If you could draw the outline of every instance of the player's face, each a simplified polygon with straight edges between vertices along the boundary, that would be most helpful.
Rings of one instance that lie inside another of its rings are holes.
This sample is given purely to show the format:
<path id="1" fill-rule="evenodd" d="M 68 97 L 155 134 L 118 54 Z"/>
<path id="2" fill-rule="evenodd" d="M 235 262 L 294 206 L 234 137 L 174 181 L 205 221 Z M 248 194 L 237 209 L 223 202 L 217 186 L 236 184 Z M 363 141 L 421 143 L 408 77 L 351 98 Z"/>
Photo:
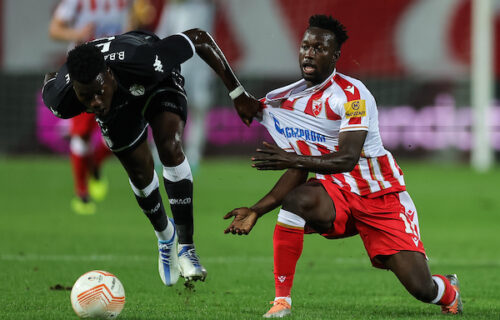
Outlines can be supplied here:
<path id="1" fill-rule="evenodd" d="M 99 73 L 93 81 L 87 84 L 83 84 L 77 81 L 73 81 L 73 87 L 78 99 L 85 107 L 87 113 L 94 113 L 99 118 L 106 116 L 109 112 L 111 105 L 113 95 L 116 89 L 116 85 L 111 71 L 108 68 L 106 71 Z"/>
<path id="2" fill-rule="evenodd" d="M 308 87 L 321 83 L 329 77 L 335 68 L 336 62 L 340 55 L 340 51 L 336 50 L 335 36 L 333 32 L 323 29 L 315 27 L 311 27 L 306 30 L 301 43 L 299 53 L 299 62 L 303 78 L 306 80 Z"/>

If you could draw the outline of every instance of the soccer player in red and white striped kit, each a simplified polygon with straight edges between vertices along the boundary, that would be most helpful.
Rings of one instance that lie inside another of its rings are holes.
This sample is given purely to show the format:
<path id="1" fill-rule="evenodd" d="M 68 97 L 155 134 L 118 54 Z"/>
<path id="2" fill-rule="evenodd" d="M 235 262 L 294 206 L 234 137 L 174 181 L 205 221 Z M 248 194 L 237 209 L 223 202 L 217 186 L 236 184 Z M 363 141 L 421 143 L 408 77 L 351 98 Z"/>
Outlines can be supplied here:
<path id="1" fill-rule="evenodd" d="M 336 67 L 342 45 L 348 38 L 345 28 L 339 21 L 324 15 L 311 16 L 300 46 L 299 61 L 303 80 L 268 93 L 261 101 L 261 110 L 255 117 L 267 129 L 277 145 L 265 143 L 254 157 L 252 166 L 259 170 L 286 170 L 271 191 L 251 207 L 237 208 L 226 214 L 225 219 L 235 217 L 224 233 L 248 234 L 261 216 L 281 205 L 273 237 L 274 253 L 275 299 L 265 318 L 283 317 L 291 313 L 291 291 L 297 262 L 302 254 L 304 233 L 318 233 L 329 239 L 348 237 L 359 234 L 374 267 L 391 270 L 410 294 L 421 301 L 440 305 L 443 313 L 459 314 L 463 310 L 456 275 L 431 275 L 421 240 L 416 209 L 406 189 L 403 174 L 390 152 L 383 148 L 378 126 L 378 113 L 375 100 L 361 81 L 337 72 Z M 307 180 L 309 171 L 315 173 L 315 178 Z"/>

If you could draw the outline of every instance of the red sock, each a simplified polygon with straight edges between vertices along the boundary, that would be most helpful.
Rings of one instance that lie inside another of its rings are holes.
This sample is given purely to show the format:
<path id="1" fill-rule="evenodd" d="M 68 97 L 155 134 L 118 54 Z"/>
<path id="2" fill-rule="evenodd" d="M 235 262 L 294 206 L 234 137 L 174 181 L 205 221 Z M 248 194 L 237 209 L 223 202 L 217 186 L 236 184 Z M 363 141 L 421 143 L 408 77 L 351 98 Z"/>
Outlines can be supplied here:
<path id="1" fill-rule="evenodd" d="M 438 277 L 443 281 L 445 285 L 445 289 L 443 295 L 439 301 L 435 304 L 441 305 L 448 306 L 454 302 L 456 296 L 456 292 L 454 288 L 446 277 L 441 275 L 433 275 L 433 277 Z"/>
<path id="2" fill-rule="evenodd" d="M 296 265 L 299 258 L 302 252 L 303 247 L 304 229 L 299 227 L 293 228 L 287 227 L 277 224 L 274 231 L 273 241 L 274 249 L 274 264 L 275 286 L 276 297 L 285 297 L 290 296 Z"/>
<path id="3" fill-rule="evenodd" d="M 86 197 L 88 194 L 88 189 L 87 180 L 89 168 L 89 162 L 87 156 L 81 156 L 71 153 L 70 158 L 71 156 L 71 161 L 76 193 L 79 197 Z"/>

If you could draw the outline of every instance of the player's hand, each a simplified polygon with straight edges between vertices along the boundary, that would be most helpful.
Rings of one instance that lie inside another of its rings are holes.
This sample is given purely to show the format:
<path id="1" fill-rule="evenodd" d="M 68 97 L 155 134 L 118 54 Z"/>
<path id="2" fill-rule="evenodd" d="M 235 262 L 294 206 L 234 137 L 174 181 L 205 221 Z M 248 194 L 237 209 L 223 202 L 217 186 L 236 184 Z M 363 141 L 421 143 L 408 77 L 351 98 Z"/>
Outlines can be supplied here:
<path id="1" fill-rule="evenodd" d="M 234 101 L 234 105 L 236 109 L 238 114 L 244 123 L 249 127 L 253 119 L 261 109 L 259 101 L 252 96 L 246 92 L 244 92 L 238 97 Z"/>
<path id="2" fill-rule="evenodd" d="M 251 159 L 253 162 L 252 167 L 253 167 L 259 170 L 281 170 L 296 167 L 297 154 L 293 152 L 287 152 L 275 145 L 264 142 L 262 148 L 259 148 L 256 150 L 258 154 L 254 155 Z"/>
<path id="3" fill-rule="evenodd" d="M 252 229 L 256 222 L 258 218 L 258 214 L 253 210 L 247 207 L 243 207 L 241 208 L 237 208 L 226 214 L 223 218 L 226 219 L 234 218 L 230 225 L 224 231 L 225 234 L 229 233 L 241 235 L 247 235 Z"/>
<path id="4" fill-rule="evenodd" d="M 46 73 L 44 77 L 43 85 L 44 87 L 46 83 L 57 76 L 57 72 L 48 72 L 50 73 Z"/>

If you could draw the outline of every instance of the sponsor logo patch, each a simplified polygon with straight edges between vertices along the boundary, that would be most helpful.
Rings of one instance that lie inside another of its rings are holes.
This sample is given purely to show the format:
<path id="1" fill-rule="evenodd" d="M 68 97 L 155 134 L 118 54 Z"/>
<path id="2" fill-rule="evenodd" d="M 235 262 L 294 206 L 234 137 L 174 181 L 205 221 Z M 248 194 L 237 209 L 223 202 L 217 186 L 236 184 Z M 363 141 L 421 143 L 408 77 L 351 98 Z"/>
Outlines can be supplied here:
<path id="1" fill-rule="evenodd" d="M 362 117 L 366 116 L 366 109 L 365 100 L 354 100 L 348 102 L 344 104 L 345 114 L 346 118 L 350 119 L 351 118 L 358 117 Z"/>

